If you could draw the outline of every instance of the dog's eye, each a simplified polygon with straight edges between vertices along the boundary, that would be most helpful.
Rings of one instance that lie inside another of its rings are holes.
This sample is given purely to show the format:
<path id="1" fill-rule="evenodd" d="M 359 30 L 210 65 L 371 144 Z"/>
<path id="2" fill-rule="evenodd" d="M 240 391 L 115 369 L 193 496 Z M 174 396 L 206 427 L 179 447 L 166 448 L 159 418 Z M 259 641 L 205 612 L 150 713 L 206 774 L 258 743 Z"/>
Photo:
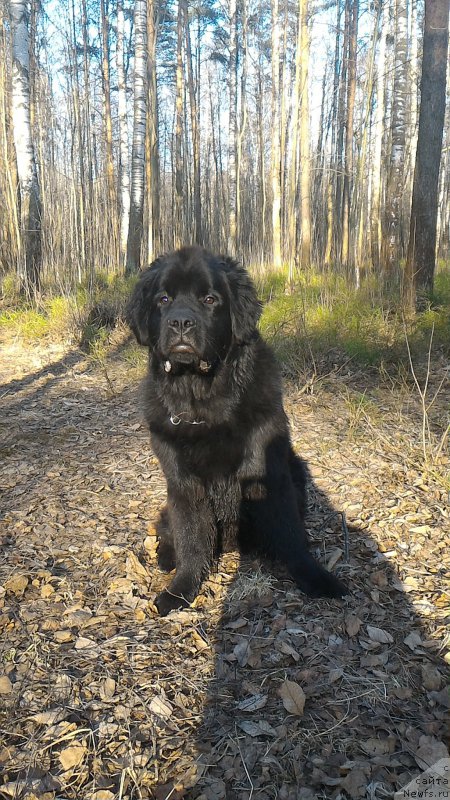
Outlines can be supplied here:
<path id="1" fill-rule="evenodd" d="M 203 302 L 206 304 L 213 304 L 216 302 L 216 298 L 215 297 L 211 295 L 206 295 L 208 296 L 204 297 Z"/>
<path id="2" fill-rule="evenodd" d="M 158 301 L 159 305 L 164 305 L 169 303 L 170 302 L 170 298 L 166 295 L 164 295 L 160 297 Z"/>

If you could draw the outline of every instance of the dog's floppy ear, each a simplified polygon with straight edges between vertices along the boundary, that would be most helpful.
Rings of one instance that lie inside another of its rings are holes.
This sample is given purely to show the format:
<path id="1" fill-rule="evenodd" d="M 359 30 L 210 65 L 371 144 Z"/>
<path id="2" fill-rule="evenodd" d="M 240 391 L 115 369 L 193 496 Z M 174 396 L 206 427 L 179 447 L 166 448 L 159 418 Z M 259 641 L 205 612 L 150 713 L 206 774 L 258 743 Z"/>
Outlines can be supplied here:
<path id="1" fill-rule="evenodd" d="M 149 331 L 149 319 L 151 307 L 151 300 L 159 270 L 159 260 L 157 259 L 149 268 L 144 271 L 135 286 L 125 312 L 126 319 L 127 323 L 133 332 L 139 344 L 146 346 L 150 346 Z"/>
<path id="2" fill-rule="evenodd" d="M 246 270 L 240 266 L 235 260 L 229 257 L 225 257 L 221 259 L 226 268 L 226 275 L 230 290 L 230 303 L 232 327 L 232 331 L 235 339 L 238 343 L 242 343 L 250 339 L 256 328 L 261 313 L 262 307 L 257 297 L 254 285 Z"/>

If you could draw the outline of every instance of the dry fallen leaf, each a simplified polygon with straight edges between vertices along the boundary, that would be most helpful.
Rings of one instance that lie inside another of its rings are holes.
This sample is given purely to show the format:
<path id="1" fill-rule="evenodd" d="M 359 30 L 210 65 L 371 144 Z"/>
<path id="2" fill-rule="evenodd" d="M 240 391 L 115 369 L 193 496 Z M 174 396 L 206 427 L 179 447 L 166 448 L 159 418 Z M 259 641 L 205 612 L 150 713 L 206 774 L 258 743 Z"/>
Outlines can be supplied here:
<path id="1" fill-rule="evenodd" d="M 113 697 L 116 689 L 116 681 L 108 676 L 104 681 L 100 692 L 102 699 L 108 700 Z"/>
<path id="2" fill-rule="evenodd" d="M 326 565 L 328 570 L 331 571 L 336 564 L 342 556 L 344 551 L 340 548 L 334 548 L 328 560 Z"/>
<path id="3" fill-rule="evenodd" d="M 286 680 L 281 686 L 278 691 L 279 694 L 282 699 L 284 707 L 288 712 L 299 716 L 303 715 L 306 697 L 303 690 L 300 685 L 292 681 Z"/>
<path id="4" fill-rule="evenodd" d="M 414 754 L 415 760 L 421 769 L 425 770 L 443 758 L 449 758 L 449 753 L 447 748 L 443 742 L 431 736 L 422 735 L 419 739 L 419 746 L 417 750 Z"/>
<path id="5" fill-rule="evenodd" d="M 371 641 L 380 643 L 385 644 L 394 642 L 392 635 L 388 632 L 380 628 L 369 625 L 366 626 L 368 635 Z"/>
<path id="6" fill-rule="evenodd" d="M 8 694 L 13 691 L 13 686 L 8 676 L 4 675 L 0 676 L 0 694 Z"/>
<path id="7" fill-rule="evenodd" d="M 358 634 L 362 623 L 361 619 L 353 614 L 350 613 L 345 615 L 345 626 L 347 634 L 352 637 Z"/>
<path id="8" fill-rule="evenodd" d="M 41 725 L 53 725 L 64 720 L 68 716 L 70 712 L 66 709 L 60 708 L 56 708 L 34 714 L 31 718 L 36 724 Z"/>
<path id="9" fill-rule="evenodd" d="M 422 672 L 422 678 L 423 684 L 426 689 L 430 691 L 435 691 L 439 690 L 442 684 L 443 679 L 441 674 L 438 669 L 431 664 L 427 663 L 428 664 L 422 664 L 421 670 Z"/>
<path id="10" fill-rule="evenodd" d="M 65 771 L 77 766 L 82 762 L 87 751 L 87 748 L 81 744 L 74 744 L 64 749 L 59 755 L 59 759 Z"/>
<path id="11" fill-rule="evenodd" d="M 141 563 L 134 553 L 130 552 L 127 557 L 126 562 L 126 578 L 138 583 L 141 582 L 147 583 L 150 578 L 148 571 Z"/>
<path id="12" fill-rule="evenodd" d="M 237 723 L 239 728 L 249 735 L 254 738 L 255 737 L 265 735 L 274 737 L 278 736 L 276 730 L 269 725 L 265 720 L 261 720 L 257 722 L 250 720 L 242 720 Z"/>
<path id="13" fill-rule="evenodd" d="M 251 654 L 251 649 L 249 641 L 243 638 L 234 648 L 233 652 L 240 666 L 243 667 L 248 663 L 249 658 Z"/>
<path id="14" fill-rule="evenodd" d="M 412 631 L 404 640 L 404 642 L 414 653 L 419 649 L 423 644 L 420 634 L 416 631 Z"/>
<path id="15" fill-rule="evenodd" d="M 236 708 L 242 711 L 248 712 L 252 712 L 259 709 L 263 708 L 266 704 L 268 700 L 268 696 L 262 693 L 258 693 L 244 699 L 238 703 L 237 702 Z"/>
<path id="16" fill-rule="evenodd" d="M 97 644 L 94 640 L 84 637 L 79 637 L 75 642 L 75 649 L 79 650 L 92 648 L 96 648 Z"/>
<path id="17" fill-rule="evenodd" d="M 27 587 L 29 582 L 28 578 L 24 575 L 13 575 L 4 583 L 4 587 L 6 591 L 11 593 L 19 597 L 23 595 Z"/>
<path id="18" fill-rule="evenodd" d="M 350 796 L 354 800 L 366 796 L 367 780 L 367 775 L 365 771 L 356 767 L 350 771 L 340 785 Z"/>
<path id="19" fill-rule="evenodd" d="M 149 704 L 149 708 L 152 713 L 163 720 L 169 719 L 172 714 L 173 710 L 171 704 L 167 701 L 160 697 L 154 697 Z"/>

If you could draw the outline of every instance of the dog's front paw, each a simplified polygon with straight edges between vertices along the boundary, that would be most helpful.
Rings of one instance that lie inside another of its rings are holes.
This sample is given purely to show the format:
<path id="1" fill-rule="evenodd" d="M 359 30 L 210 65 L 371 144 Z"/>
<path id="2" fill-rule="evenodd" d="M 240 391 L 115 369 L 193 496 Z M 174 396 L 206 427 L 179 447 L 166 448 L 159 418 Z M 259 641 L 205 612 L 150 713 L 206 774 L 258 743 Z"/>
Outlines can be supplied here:
<path id="1" fill-rule="evenodd" d="M 189 603 L 184 597 L 170 593 L 169 591 L 162 591 L 157 597 L 155 601 L 156 606 L 160 615 L 165 616 L 170 613 L 170 611 L 188 607 Z"/>

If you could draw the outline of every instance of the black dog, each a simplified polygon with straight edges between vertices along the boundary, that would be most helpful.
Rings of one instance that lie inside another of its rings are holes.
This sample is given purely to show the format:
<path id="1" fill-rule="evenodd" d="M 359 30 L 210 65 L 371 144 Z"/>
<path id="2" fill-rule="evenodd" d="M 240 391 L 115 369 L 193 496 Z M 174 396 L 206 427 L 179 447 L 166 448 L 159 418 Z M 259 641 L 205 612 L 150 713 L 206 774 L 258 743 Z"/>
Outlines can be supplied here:
<path id="1" fill-rule="evenodd" d="M 256 328 L 261 309 L 248 273 L 229 257 L 217 257 L 198 247 L 187 247 L 158 259 L 139 278 L 128 308 L 128 321 L 139 343 L 150 348 L 149 368 L 144 387 L 144 408 L 154 449 L 167 479 L 168 504 L 160 519 L 158 558 L 160 567 L 168 571 L 176 567 L 176 574 L 168 590 L 161 593 L 156 602 L 161 616 L 190 603 L 196 596 L 215 559 L 225 547 L 238 544 L 244 551 L 254 551 L 285 564 L 298 586 L 310 596 L 342 597 L 347 588 L 317 563 L 308 551 L 304 522 L 306 472 L 302 461 L 294 454 L 290 442 L 287 419 L 283 408 L 280 375 L 273 355 Z"/>

